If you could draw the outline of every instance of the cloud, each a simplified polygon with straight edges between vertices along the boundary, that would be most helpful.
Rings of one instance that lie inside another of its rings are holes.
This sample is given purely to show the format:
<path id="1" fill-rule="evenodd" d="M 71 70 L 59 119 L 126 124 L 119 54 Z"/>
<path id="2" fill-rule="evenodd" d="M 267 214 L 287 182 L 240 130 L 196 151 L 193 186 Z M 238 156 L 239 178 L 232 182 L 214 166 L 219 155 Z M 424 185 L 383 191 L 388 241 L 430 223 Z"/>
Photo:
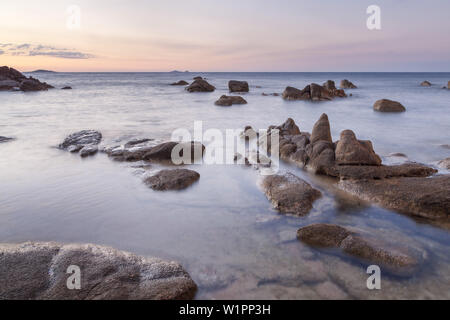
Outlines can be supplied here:
<path id="1" fill-rule="evenodd" d="M 96 57 L 90 54 L 77 51 L 67 48 L 61 48 L 45 45 L 39 44 L 35 45 L 31 44 L 13 44 L 9 43 L 5 44 L 0 43 L 1 50 L 2 54 L 5 54 L 13 56 L 46 56 L 58 58 L 69 59 L 88 59 Z"/>

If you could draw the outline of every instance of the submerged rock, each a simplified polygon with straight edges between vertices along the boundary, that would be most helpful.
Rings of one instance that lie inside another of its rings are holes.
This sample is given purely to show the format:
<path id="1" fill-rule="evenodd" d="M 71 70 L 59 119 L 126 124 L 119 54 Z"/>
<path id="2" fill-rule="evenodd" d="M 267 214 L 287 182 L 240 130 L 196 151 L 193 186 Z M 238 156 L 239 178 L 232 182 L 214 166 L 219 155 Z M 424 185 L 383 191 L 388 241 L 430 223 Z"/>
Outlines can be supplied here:
<path id="1" fill-rule="evenodd" d="M 276 209 L 282 213 L 292 214 L 300 216 L 308 214 L 312 207 L 314 201 L 321 197 L 321 192 L 310 185 L 300 178 L 290 173 L 288 173 L 281 175 L 271 175 L 264 178 L 262 185 L 264 191 L 267 197 L 272 203 L 275 209 Z"/>
<path id="2" fill-rule="evenodd" d="M 410 248 L 397 247 L 370 237 L 346 229 L 338 225 L 326 224 L 314 224 L 302 228 L 298 230 L 297 236 L 299 240 L 312 246 L 327 248 L 338 248 L 347 254 L 354 256 L 368 262 L 377 264 L 384 270 L 397 275 L 407 276 L 411 276 L 419 270 L 423 259 L 421 253 Z"/>
<path id="3" fill-rule="evenodd" d="M 207 82 L 207 81 L 201 78 L 194 80 L 194 82 L 187 87 L 186 88 L 187 91 L 192 93 L 193 92 L 213 92 L 215 89 L 215 87 Z"/>
<path id="4" fill-rule="evenodd" d="M 28 243 L 22 244 L 0 244 L 0 297 L 4 299 L 30 300 L 113 300 L 118 299 L 145 300 L 193 299 L 197 286 L 182 266 L 174 262 L 168 262 L 157 258 L 143 257 L 102 246 L 87 244 Z M 69 266 L 76 266 L 80 268 L 81 274 L 81 290 L 68 290 L 67 285 L 68 279 L 71 275 L 68 271 Z"/>
<path id="5" fill-rule="evenodd" d="M 14 140 L 13 138 L 6 137 L 0 136 L 0 143 L 8 142 Z"/>
<path id="6" fill-rule="evenodd" d="M 181 190 L 187 188 L 195 182 L 199 180 L 200 176 L 198 173 L 192 170 L 184 169 L 175 169 L 171 170 L 163 170 L 159 172 L 155 175 L 145 179 L 145 183 L 151 188 L 155 190 L 161 191 L 172 190 Z"/>
<path id="7" fill-rule="evenodd" d="M 73 153 L 76 153 L 80 151 L 83 151 L 81 155 L 83 157 L 91 155 L 97 153 L 98 149 L 97 145 L 101 142 L 102 138 L 102 134 L 100 132 L 93 130 L 84 130 L 72 134 L 67 137 L 58 147 L 61 149 L 66 150 Z"/>
<path id="8" fill-rule="evenodd" d="M 180 81 L 172 83 L 169 85 L 176 86 L 185 86 L 189 84 L 189 83 L 183 80 L 180 80 Z"/>
<path id="9" fill-rule="evenodd" d="M 418 177 L 398 177 L 386 179 L 341 180 L 338 185 L 343 190 L 355 195 L 362 199 L 408 215 L 449 222 L 450 208 L 450 175 L 443 175 L 428 178 Z"/>
<path id="10" fill-rule="evenodd" d="M 345 79 L 340 82 L 340 88 L 347 89 L 356 89 L 357 87 L 357 86 L 353 84 L 353 83 L 346 79 Z"/>
<path id="11" fill-rule="evenodd" d="M 382 99 L 375 102 L 374 107 L 373 107 L 375 111 L 384 112 L 404 112 L 407 110 L 406 109 L 403 105 L 398 102 L 386 99 Z"/>
<path id="12" fill-rule="evenodd" d="M 228 84 L 229 90 L 231 93 L 236 92 L 249 92 L 249 86 L 247 82 L 245 81 L 230 80 Z"/>
<path id="13" fill-rule="evenodd" d="M 63 90 L 70 90 L 73 88 L 69 86 L 66 86 L 61 89 Z"/>
<path id="14" fill-rule="evenodd" d="M 219 100 L 218 99 L 215 103 L 215 105 L 220 106 L 230 106 L 234 104 L 247 104 L 247 101 L 240 96 L 230 96 L 222 95 Z"/>
<path id="15" fill-rule="evenodd" d="M 419 85 L 426 87 L 432 86 L 430 85 L 432 84 L 428 81 L 424 81 Z"/>

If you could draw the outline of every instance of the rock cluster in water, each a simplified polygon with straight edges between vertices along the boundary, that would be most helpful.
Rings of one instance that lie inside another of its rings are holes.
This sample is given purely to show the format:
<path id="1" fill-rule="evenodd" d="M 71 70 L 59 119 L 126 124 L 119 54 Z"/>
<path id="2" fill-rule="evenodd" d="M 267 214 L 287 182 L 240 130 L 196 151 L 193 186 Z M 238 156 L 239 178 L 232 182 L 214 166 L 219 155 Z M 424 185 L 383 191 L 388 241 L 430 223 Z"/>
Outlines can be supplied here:
<path id="1" fill-rule="evenodd" d="M 197 286 L 182 266 L 174 262 L 169 262 L 156 258 L 143 257 L 102 246 L 86 244 L 87 245 L 48 243 L 26 243 L 22 244 L 0 244 L 0 298 L 5 299 L 28 300 L 32 299 L 43 300 L 111 300 L 115 299 L 148 300 L 192 299 L 196 292 Z M 70 265 L 80 267 L 81 281 L 79 290 L 69 290 L 67 286 L 68 279 L 71 274 L 66 273 Z"/>
<path id="2" fill-rule="evenodd" d="M 320 101 L 331 100 L 335 97 L 346 97 L 344 90 L 337 89 L 333 81 L 329 80 L 322 86 L 315 83 L 306 86 L 304 89 L 300 90 L 296 88 L 288 86 L 285 90 L 282 95 L 283 99 L 288 100 L 305 100 Z"/>
<path id="3" fill-rule="evenodd" d="M 12 68 L 6 67 L 8 66 L 0 67 L 0 91 L 18 90 L 26 92 L 33 91 L 42 91 L 47 90 L 54 87 L 44 82 L 40 82 L 39 80 L 32 77 L 27 78 L 27 77 L 18 71 Z"/>

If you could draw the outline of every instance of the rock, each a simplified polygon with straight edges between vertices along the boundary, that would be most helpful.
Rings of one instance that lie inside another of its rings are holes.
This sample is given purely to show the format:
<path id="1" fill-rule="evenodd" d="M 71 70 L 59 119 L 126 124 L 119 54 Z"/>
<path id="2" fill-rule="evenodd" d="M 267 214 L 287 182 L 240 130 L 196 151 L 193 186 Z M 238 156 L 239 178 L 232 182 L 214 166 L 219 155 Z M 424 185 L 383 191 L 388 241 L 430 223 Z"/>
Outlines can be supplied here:
<path id="1" fill-rule="evenodd" d="M 7 67 L 8 66 L 2 66 L 4 67 L 0 67 L 0 81 L 5 80 L 12 80 L 20 83 L 22 81 L 28 78 L 22 74 L 22 73 L 15 69 Z"/>
<path id="2" fill-rule="evenodd" d="M 0 143 L 8 142 L 15 139 L 12 138 L 0 136 Z"/>
<path id="3" fill-rule="evenodd" d="M 84 130 L 79 132 L 74 133 L 68 136 L 59 146 L 60 149 L 68 150 L 70 146 L 71 148 L 70 152 L 77 152 L 87 145 L 92 146 L 97 145 L 101 142 L 102 138 L 102 134 L 100 132 L 93 130 Z"/>
<path id="4" fill-rule="evenodd" d="M 197 76 L 192 79 L 194 80 L 202 80 L 204 79 L 200 76 Z"/>
<path id="5" fill-rule="evenodd" d="M 443 144 L 439 146 L 443 148 L 445 149 L 449 149 L 450 151 L 450 144 Z"/>
<path id="6" fill-rule="evenodd" d="M 450 157 L 448 158 L 447 158 L 438 162 L 438 166 L 445 169 L 450 170 Z"/>
<path id="7" fill-rule="evenodd" d="M 15 88 L 19 88 L 20 84 L 20 83 L 14 80 L 6 79 L 8 80 L 0 80 L 0 91 L 7 91 L 12 90 Z"/>
<path id="8" fill-rule="evenodd" d="M 95 155 L 98 151 L 98 146 L 96 145 L 85 145 L 80 151 L 80 156 L 83 157 L 87 157 L 93 155 Z"/>
<path id="9" fill-rule="evenodd" d="M 176 169 L 172 170 L 163 170 L 159 172 L 155 175 L 145 179 L 145 183 L 154 190 L 162 191 L 171 190 L 180 190 L 184 189 L 188 187 L 198 180 L 199 180 L 200 176 L 197 172 L 191 170 L 185 169 Z"/>
<path id="10" fill-rule="evenodd" d="M 326 89 L 326 88 L 314 83 L 313 82 L 310 86 L 310 92 L 311 100 L 313 101 L 332 100 L 332 95 L 331 95 L 329 90 Z"/>
<path id="11" fill-rule="evenodd" d="M 418 177 L 401 177 L 377 180 L 373 179 L 355 180 L 341 180 L 338 185 L 342 189 L 366 201 L 378 204 L 388 209 L 394 210 L 404 214 L 420 217 L 427 218 L 431 220 L 439 220 L 443 222 L 449 222 L 450 208 L 450 175 L 441 175 L 428 178 Z"/>
<path id="12" fill-rule="evenodd" d="M 102 246 L 87 244 L 27 243 L 22 244 L 0 244 L 0 298 L 9 300 L 147 300 L 193 299 L 196 292 L 196 285 L 187 272 L 179 264 L 158 259 L 143 257 Z M 72 275 L 67 273 L 68 268 L 73 265 L 79 267 L 81 272 L 81 290 L 68 290 L 67 285 L 68 278 Z"/>
<path id="13" fill-rule="evenodd" d="M 323 86 L 324 87 L 329 90 L 331 91 L 336 90 L 337 90 L 336 85 L 335 87 L 335 82 L 331 80 L 326 80 L 328 81 L 324 83 Z"/>
<path id="14" fill-rule="evenodd" d="M 318 121 L 315 124 L 312 131 L 311 138 L 311 143 L 314 143 L 318 141 L 324 141 L 332 143 L 332 139 L 331 134 L 330 125 L 327 114 L 322 114 Z"/>
<path id="15" fill-rule="evenodd" d="M 447 88 L 448 89 L 450 89 L 450 81 L 448 81 Z"/>
<path id="16" fill-rule="evenodd" d="M 360 166 L 350 165 L 342 165 L 334 168 L 335 177 L 339 177 L 343 180 L 353 179 L 351 180 L 374 179 L 383 179 L 399 177 L 428 177 L 436 173 L 437 170 L 421 164 L 411 162 L 407 162 L 399 165 L 393 165 L 387 166 L 383 165 L 377 166 L 368 166 L 364 165 Z M 330 170 L 329 173 L 334 172 Z"/>
<path id="17" fill-rule="evenodd" d="M 263 96 L 280 96 L 280 94 L 278 93 L 270 93 L 268 94 L 263 92 L 262 95 Z"/>
<path id="18" fill-rule="evenodd" d="M 282 213 L 286 213 L 301 216 L 308 214 L 312 207 L 313 202 L 317 199 L 321 197 L 321 192 L 311 187 L 308 183 L 296 176 L 290 173 L 288 173 L 281 175 L 274 175 L 266 176 L 263 181 L 262 184 L 263 189 L 267 197 L 272 203 L 274 207 Z"/>
<path id="19" fill-rule="evenodd" d="M 298 126 L 297 126 L 295 122 L 292 118 L 288 118 L 282 125 L 276 127 L 279 131 L 280 136 L 289 135 L 296 135 L 300 134 L 300 130 Z"/>
<path id="20" fill-rule="evenodd" d="M 175 147 L 180 148 L 179 156 L 182 157 L 184 152 L 183 149 L 191 148 L 191 161 L 198 159 L 203 157 L 205 146 L 200 143 L 192 141 L 193 142 L 180 142 L 182 143 L 174 142 L 168 142 L 160 144 L 151 148 L 143 155 L 142 160 L 151 161 L 172 161 L 172 153 Z"/>
<path id="21" fill-rule="evenodd" d="M 353 84 L 353 83 L 346 79 L 345 79 L 340 82 L 340 88 L 345 89 L 355 89 L 358 87 Z"/>
<path id="22" fill-rule="evenodd" d="M 215 102 L 215 105 L 220 106 L 230 106 L 234 104 L 247 104 L 247 101 L 241 97 L 239 96 L 230 96 L 222 95 L 220 98 L 220 99 Z"/>
<path id="23" fill-rule="evenodd" d="M 189 83 L 183 80 L 180 80 L 180 81 L 173 83 L 172 83 L 169 85 L 176 86 L 185 86 L 189 84 Z"/>
<path id="24" fill-rule="evenodd" d="M 298 88 L 290 87 L 288 85 L 282 94 L 283 99 L 288 100 L 308 100 L 310 99 L 310 95 L 309 90 L 306 92 L 302 90 L 296 89 Z"/>
<path id="25" fill-rule="evenodd" d="M 38 80 L 31 77 L 30 78 L 21 82 L 19 87 L 22 91 L 26 92 L 35 91 L 45 91 L 49 89 L 54 87 L 45 83 L 43 83 Z"/>
<path id="26" fill-rule="evenodd" d="M 258 137 L 258 132 L 257 132 L 250 126 L 246 126 L 244 129 L 244 130 L 240 135 L 241 138 L 247 140 L 251 140 Z"/>
<path id="27" fill-rule="evenodd" d="M 232 80 L 228 82 L 229 91 L 232 92 L 249 92 L 249 86 L 247 82 L 245 81 L 240 81 Z"/>
<path id="28" fill-rule="evenodd" d="M 201 79 L 195 79 L 194 82 L 187 87 L 186 88 L 187 91 L 192 93 L 193 92 L 213 92 L 215 89 L 215 87 L 210 84 L 205 80 Z"/>
<path id="29" fill-rule="evenodd" d="M 69 86 L 66 86 L 61 89 L 63 90 L 70 90 L 73 88 Z"/>
<path id="30" fill-rule="evenodd" d="M 384 112 L 404 112 L 407 110 L 406 109 L 403 105 L 398 102 L 386 99 L 382 99 L 375 102 L 374 107 L 373 107 L 375 111 Z"/>
<path id="31" fill-rule="evenodd" d="M 397 275 L 408 276 L 414 275 L 418 270 L 422 262 L 422 258 L 421 253 L 410 248 L 396 247 L 376 239 L 350 231 L 345 228 L 336 225 L 326 224 L 314 224 L 302 228 L 298 230 L 297 236 L 299 240 L 312 246 L 327 248 L 339 248 L 345 253 L 356 257 L 368 262 L 377 264 L 384 270 Z"/>
<path id="32" fill-rule="evenodd" d="M 380 166 L 382 162 L 381 158 L 374 152 L 372 144 L 370 141 L 357 140 L 355 135 L 353 131 L 349 130 L 345 130 L 341 133 L 341 137 L 339 141 L 336 146 L 335 155 L 336 164 L 341 165 L 369 165 Z"/>
<path id="33" fill-rule="evenodd" d="M 406 154 L 402 153 L 392 153 L 387 156 L 392 157 L 397 157 L 408 158 Z"/>
<path id="34" fill-rule="evenodd" d="M 424 81 L 419 85 L 426 87 L 430 87 L 431 85 L 432 84 L 428 81 Z"/>
<path id="35" fill-rule="evenodd" d="M 145 143 L 154 141 L 154 139 L 147 138 L 143 138 L 141 139 L 135 139 L 128 142 L 123 146 L 126 148 L 131 148 L 136 146 L 139 145 L 145 144 Z"/>

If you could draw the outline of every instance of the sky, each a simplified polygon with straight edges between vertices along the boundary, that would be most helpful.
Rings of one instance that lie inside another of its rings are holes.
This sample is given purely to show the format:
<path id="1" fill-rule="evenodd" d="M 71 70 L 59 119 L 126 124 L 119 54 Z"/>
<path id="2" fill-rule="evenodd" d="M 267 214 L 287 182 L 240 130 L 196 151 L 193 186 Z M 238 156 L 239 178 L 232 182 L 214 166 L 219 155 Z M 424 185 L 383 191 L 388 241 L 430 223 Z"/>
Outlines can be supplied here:
<path id="1" fill-rule="evenodd" d="M 281 0 L 180 0 L 127 0 L 39 0 L 0 0 L 0 65 L 7 65 L 23 71 L 42 69 L 58 71 L 185 71 L 314 72 L 337 72 L 341 71 L 362 72 L 378 71 L 403 72 L 450 72 L 450 1 L 446 0 L 323 0 L 319 1 Z M 380 7 L 380 30 L 369 30 L 366 23 L 370 15 L 366 11 L 371 4 Z"/>

